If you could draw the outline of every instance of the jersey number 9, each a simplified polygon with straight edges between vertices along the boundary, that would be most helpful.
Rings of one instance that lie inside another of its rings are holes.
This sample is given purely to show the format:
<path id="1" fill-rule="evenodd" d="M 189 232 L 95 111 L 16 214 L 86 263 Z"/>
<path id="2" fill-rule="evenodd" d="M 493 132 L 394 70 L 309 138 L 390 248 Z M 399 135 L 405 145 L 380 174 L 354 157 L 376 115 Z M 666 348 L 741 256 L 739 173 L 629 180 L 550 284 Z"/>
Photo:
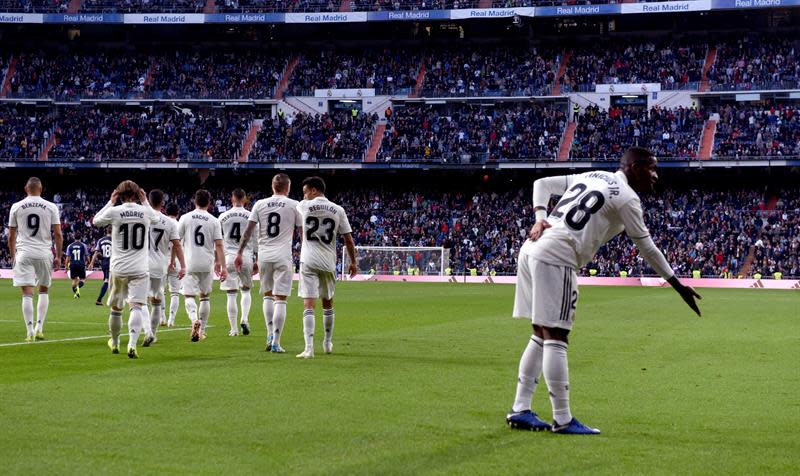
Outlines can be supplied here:
<path id="1" fill-rule="evenodd" d="M 29 229 L 32 230 L 31 237 L 35 236 L 38 234 L 40 227 L 40 219 L 39 215 L 32 214 L 27 217 L 27 224 Z"/>

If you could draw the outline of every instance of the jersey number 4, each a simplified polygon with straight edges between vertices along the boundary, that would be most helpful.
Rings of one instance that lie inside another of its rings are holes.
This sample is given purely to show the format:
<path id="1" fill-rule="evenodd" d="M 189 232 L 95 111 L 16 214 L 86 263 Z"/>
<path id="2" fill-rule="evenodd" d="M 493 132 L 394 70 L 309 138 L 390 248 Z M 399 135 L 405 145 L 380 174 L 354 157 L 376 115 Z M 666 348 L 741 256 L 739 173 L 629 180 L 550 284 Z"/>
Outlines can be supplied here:
<path id="1" fill-rule="evenodd" d="M 585 194 L 587 187 L 584 183 L 576 183 L 572 188 L 567 191 L 550 214 L 557 218 L 562 218 L 566 212 L 564 219 L 565 223 L 572 229 L 580 231 L 586 226 L 592 215 L 601 209 L 604 204 L 605 199 L 602 193 L 598 191 L 591 191 Z M 561 210 L 568 206 L 567 211 Z"/>
<path id="2" fill-rule="evenodd" d="M 321 236 L 317 236 L 317 232 L 320 227 L 320 220 L 316 217 L 310 216 L 306 218 L 307 231 L 306 229 L 306 239 L 309 241 L 320 241 L 323 243 L 328 245 L 332 243 L 334 237 L 333 233 L 335 225 L 335 221 L 330 218 L 325 218 L 321 221 L 321 225 L 326 228 Z"/>

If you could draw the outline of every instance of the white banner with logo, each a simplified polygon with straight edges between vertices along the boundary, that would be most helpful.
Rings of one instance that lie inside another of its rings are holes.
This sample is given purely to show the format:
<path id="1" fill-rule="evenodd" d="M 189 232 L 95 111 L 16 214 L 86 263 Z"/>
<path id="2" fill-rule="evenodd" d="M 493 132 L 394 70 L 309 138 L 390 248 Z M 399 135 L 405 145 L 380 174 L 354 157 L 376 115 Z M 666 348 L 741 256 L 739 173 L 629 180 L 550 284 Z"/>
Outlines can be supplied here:
<path id="1" fill-rule="evenodd" d="M 0 13 L 0 23 L 43 23 L 43 14 L 14 13 L 13 13 Z"/>
<path id="2" fill-rule="evenodd" d="M 520 8 L 496 8 L 474 9 L 466 9 L 450 10 L 450 19 L 491 18 L 509 18 L 515 16 L 533 17 L 535 14 L 535 7 L 522 7 Z"/>
<path id="3" fill-rule="evenodd" d="M 362 89 L 315 89 L 315 93 L 314 96 L 318 98 L 326 98 L 337 99 L 341 98 L 346 99 L 360 99 L 364 97 L 375 97 L 375 88 L 364 88 Z"/>
<path id="4" fill-rule="evenodd" d="M 367 22 L 367 12 L 331 12 L 329 13 L 285 13 L 285 23 L 336 23 L 359 22 Z"/>
<path id="5" fill-rule="evenodd" d="M 649 13 L 674 13 L 694 11 L 706 11 L 711 9 L 711 0 L 686 0 L 682 1 L 674 1 L 651 3 L 624 3 L 620 5 L 622 14 Z"/>
<path id="6" fill-rule="evenodd" d="M 124 23 L 129 24 L 201 24 L 205 22 L 205 14 L 183 14 L 161 13 L 153 13 L 151 14 L 124 14 Z"/>
<path id="7" fill-rule="evenodd" d="M 595 91 L 597 93 L 611 93 L 634 94 L 647 94 L 651 92 L 656 92 L 661 91 L 661 83 L 626 83 L 624 84 L 597 84 Z"/>

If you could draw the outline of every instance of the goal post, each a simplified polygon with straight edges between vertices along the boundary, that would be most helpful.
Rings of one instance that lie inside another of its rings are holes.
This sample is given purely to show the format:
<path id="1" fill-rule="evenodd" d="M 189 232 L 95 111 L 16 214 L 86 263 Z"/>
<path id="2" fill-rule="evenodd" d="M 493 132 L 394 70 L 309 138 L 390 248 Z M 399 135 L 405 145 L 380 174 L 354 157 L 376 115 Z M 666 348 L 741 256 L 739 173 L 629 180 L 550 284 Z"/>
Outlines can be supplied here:
<path id="1" fill-rule="evenodd" d="M 449 268 L 449 250 L 443 247 L 410 247 L 356 246 L 358 274 L 428 276 L 445 276 L 445 270 Z M 345 249 L 343 249 L 342 264 L 342 275 L 346 276 L 350 261 Z"/>

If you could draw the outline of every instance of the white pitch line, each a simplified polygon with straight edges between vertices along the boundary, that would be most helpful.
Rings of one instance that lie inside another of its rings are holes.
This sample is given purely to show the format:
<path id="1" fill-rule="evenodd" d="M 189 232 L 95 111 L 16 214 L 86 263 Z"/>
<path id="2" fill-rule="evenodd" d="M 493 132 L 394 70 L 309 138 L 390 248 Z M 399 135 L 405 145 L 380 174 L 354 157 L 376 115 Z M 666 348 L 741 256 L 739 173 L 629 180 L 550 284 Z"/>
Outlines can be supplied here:
<path id="1" fill-rule="evenodd" d="M 100 325 L 107 324 L 107 320 L 102 320 L 94 322 L 76 321 L 54 321 L 46 320 L 46 325 L 53 324 L 64 324 L 87 325 Z M 9 320 L 0 320 L 0 323 L 22 323 L 24 326 L 24 321 L 20 318 L 21 319 Z"/>
<path id="2" fill-rule="evenodd" d="M 87 340 L 104 338 L 106 339 L 110 337 L 107 333 L 106 335 L 96 336 L 91 336 L 68 338 L 60 339 L 29 342 L 17 342 L 0 344 L 0 347 L 5 347 L 25 345 L 31 345 L 64 342 L 80 341 Z M 160 331 L 158 333 L 191 330 L 190 326 L 185 328 L 170 328 Z M 215 326 L 207 326 L 208 329 Z"/>

